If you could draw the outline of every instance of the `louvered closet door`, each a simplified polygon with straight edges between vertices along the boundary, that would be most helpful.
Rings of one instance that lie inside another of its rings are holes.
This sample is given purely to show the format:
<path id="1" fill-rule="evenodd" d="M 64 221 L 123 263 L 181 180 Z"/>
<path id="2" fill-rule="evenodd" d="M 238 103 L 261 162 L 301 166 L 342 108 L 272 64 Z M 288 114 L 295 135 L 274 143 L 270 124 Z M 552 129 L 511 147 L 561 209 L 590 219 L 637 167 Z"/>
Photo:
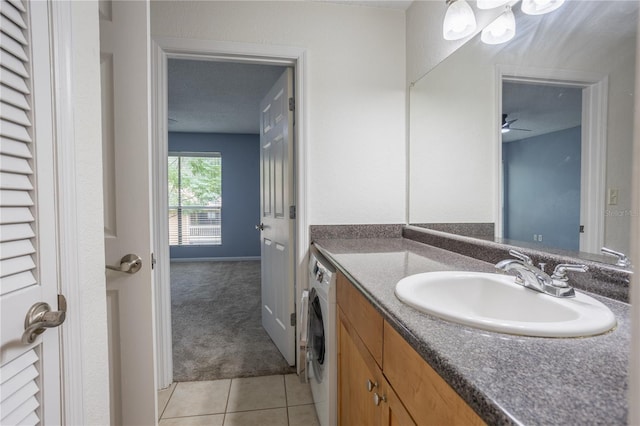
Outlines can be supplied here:
<path id="1" fill-rule="evenodd" d="M 21 342 L 26 312 L 35 302 L 46 302 L 57 311 L 57 275 L 53 159 L 53 134 L 51 100 L 48 15 L 46 2 L 0 1 L 0 276 L 0 425 L 29 424 L 62 424 L 60 406 L 59 329 L 49 329 L 28 346 Z"/>

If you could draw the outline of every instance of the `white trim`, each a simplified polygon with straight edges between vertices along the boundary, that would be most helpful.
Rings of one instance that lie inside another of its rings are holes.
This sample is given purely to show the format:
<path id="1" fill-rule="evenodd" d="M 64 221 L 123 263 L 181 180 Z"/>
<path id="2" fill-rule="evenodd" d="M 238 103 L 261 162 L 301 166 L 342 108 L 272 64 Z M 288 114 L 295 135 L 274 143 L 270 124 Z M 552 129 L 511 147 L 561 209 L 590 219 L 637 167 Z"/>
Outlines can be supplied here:
<path id="1" fill-rule="evenodd" d="M 415 85 L 415 81 L 407 85 L 405 96 L 405 172 L 405 225 L 410 225 L 411 213 L 411 205 L 410 201 L 411 191 L 411 99 L 412 89 Z"/>
<path id="2" fill-rule="evenodd" d="M 527 68 L 504 65 L 496 65 L 496 104 L 494 122 L 499 123 L 498 117 L 502 115 L 502 81 L 534 82 L 583 88 L 582 125 L 581 184 L 581 197 L 580 220 L 586 231 L 580 235 L 580 251 L 598 253 L 604 242 L 604 220 L 606 172 L 607 120 L 608 98 L 608 76 L 591 72 L 535 68 Z M 497 125 L 495 136 L 496 158 L 496 174 L 494 178 L 497 199 L 495 215 L 495 237 L 503 238 L 503 178 L 501 132 Z"/>
<path id="3" fill-rule="evenodd" d="M 307 62 L 305 48 L 288 46 L 162 37 L 154 37 L 152 41 L 152 102 L 154 106 L 152 126 L 154 130 L 153 139 L 153 153 L 154 167 L 153 174 L 155 211 L 158 215 L 168 211 L 165 179 L 157 173 L 160 165 L 164 164 L 168 149 L 166 126 L 166 75 L 167 57 L 269 64 L 295 66 L 295 87 L 296 109 L 295 113 L 296 199 L 297 210 L 295 243 L 296 261 L 295 271 L 296 301 L 300 299 L 302 288 L 306 287 L 305 261 L 309 243 L 307 201 L 308 183 L 307 179 L 308 153 L 306 146 L 308 138 Z M 170 328 L 171 317 L 170 304 L 170 291 L 168 267 L 170 260 L 168 252 L 169 243 L 166 228 L 168 224 L 154 217 L 155 252 L 157 256 L 156 281 L 157 288 L 156 323 L 164 336 Z M 157 346 L 158 364 L 158 387 L 163 388 L 171 384 L 171 371 L 172 347 L 170 339 L 158 340 Z"/>
<path id="4" fill-rule="evenodd" d="M 63 424 L 84 424 L 83 368 L 81 287 L 79 266 L 77 215 L 79 205 L 76 192 L 76 170 L 74 116 L 73 43 L 71 2 L 50 2 L 50 8 L 52 28 L 53 69 L 55 94 L 54 103 L 56 118 L 56 140 L 55 147 L 57 163 L 57 187 L 59 226 L 59 266 L 60 292 L 64 294 L 71 309 L 67 311 L 65 324 L 61 332 L 62 364 L 61 380 L 62 384 L 62 394 Z"/>
<path id="5" fill-rule="evenodd" d="M 156 263 L 153 272 L 157 290 L 155 294 L 156 316 L 156 358 L 157 364 L 156 371 L 158 388 L 163 389 L 169 386 L 173 381 L 172 338 L 170 285 L 169 280 L 170 275 L 168 229 L 168 185 L 166 161 L 168 153 L 167 104 L 167 60 L 166 55 L 157 43 L 151 40 L 151 97 L 152 169 L 153 219 L 152 230 Z M 169 311 L 169 315 L 164 314 Z"/>
<path id="6" fill-rule="evenodd" d="M 493 178 L 495 183 L 494 200 L 495 211 L 494 218 L 494 230 L 496 238 L 502 238 L 504 234 L 503 225 L 503 209 L 504 205 L 503 182 L 502 149 L 502 143 L 501 130 L 500 126 L 496 126 L 494 132 L 494 157 L 496 160 L 496 165 Z M 496 124 L 502 122 L 498 119 L 502 113 L 502 79 L 505 72 L 499 65 L 496 69 L 496 79 L 495 84 L 496 98 L 493 121 L 492 122 Z"/>
<path id="7" fill-rule="evenodd" d="M 605 226 L 606 173 L 607 122 L 608 76 L 596 83 L 584 88 L 583 93 L 582 141 L 581 188 L 587 188 L 581 192 L 581 221 L 585 226 L 586 232 L 580 235 L 580 251 L 592 253 L 599 253 L 604 244 Z"/>
<path id="8" fill-rule="evenodd" d="M 245 257 L 210 257 L 188 258 L 171 258 L 170 262 L 173 263 L 203 262 L 216 262 L 225 261 L 229 262 L 238 261 L 252 261 L 261 260 L 261 256 L 249 256 Z"/>

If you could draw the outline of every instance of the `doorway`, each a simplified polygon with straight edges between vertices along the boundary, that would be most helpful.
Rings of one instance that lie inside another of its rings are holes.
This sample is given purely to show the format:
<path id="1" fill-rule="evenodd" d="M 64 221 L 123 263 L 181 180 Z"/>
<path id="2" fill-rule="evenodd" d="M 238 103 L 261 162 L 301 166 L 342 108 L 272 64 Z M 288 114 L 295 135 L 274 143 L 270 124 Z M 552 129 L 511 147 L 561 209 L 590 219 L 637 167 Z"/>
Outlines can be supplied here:
<path id="1" fill-rule="evenodd" d="M 167 63 L 170 58 L 228 61 L 244 63 L 286 66 L 294 68 L 295 84 L 295 126 L 292 133 L 296 140 L 294 177 L 296 182 L 295 265 L 294 271 L 296 299 L 299 299 L 307 278 L 303 267 L 309 242 L 306 189 L 307 185 L 307 177 L 306 159 L 307 153 L 306 80 L 307 66 L 305 48 L 246 43 L 208 41 L 178 38 L 161 38 L 153 39 L 151 43 L 152 75 L 152 122 L 153 142 L 152 151 L 154 198 L 157 202 L 157 207 L 154 212 L 154 257 L 157 261 L 154 271 L 154 277 L 156 284 L 156 313 L 157 381 L 159 390 L 168 387 L 172 381 L 172 341 L 170 314 L 171 304 L 169 280 L 169 270 L 170 258 L 167 230 L 168 220 L 166 213 L 168 206 L 166 198 L 167 188 L 166 160 L 168 151 L 167 94 Z"/>
<path id="2" fill-rule="evenodd" d="M 269 337 L 261 322 L 261 260 L 259 232 L 255 227 L 260 221 L 260 147 L 261 117 L 260 102 L 285 70 L 284 66 L 210 60 L 170 58 L 168 62 L 168 166 L 169 232 L 173 381 L 213 380 L 294 372 Z"/>
<path id="3" fill-rule="evenodd" d="M 501 119 L 503 178 L 503 238 L 579 252 L 580 244 L 581 155 L 582 115 L 582 88 L 567 85 L 509 81 L 502 81 L 502 114 Z"/>
<path id="4" fill-rule="evenodd" d="M 496 210 L 496 238 L 505 238 L 505 194 L 503 160 L 503 131 L 505 126 L 526 129 L 518 133 L 531 133 L 534 123 L 525 121 L 527 107 L 525 98 L 517 99 L 510 104 L 503 105 L 503 84 L 523 87 L 530 92 L 535 92 L 542 87 L 547 87 L 552 92 L 554 87 L 566 88 L 564 93 L 561 88 L 554 96 L 573 98 L 574 105 L 579 98 L 580 110 L 569 114 L 574 118 L 564 119 L 573 122 L 556 128 L 548 127 L 552 131 L 576 127 L 580 127 L 580 145 L 579 224 L 570 231 L 578 233 L 579 243 L 579 251 L 585 252 L 598 253 L 604 242 L 604 220 L 606 169 L 608 95 L 608 77 L 596 73 L 503 66 L 497 66 L 496 71 L 496 154 L 496 193 L 499 199 Z M 530 243 L 550 246 L 543 232 L 531 232 L 527 233 L 525 241 Z M 559 212 L 545 211 L 545 215 L 551 218 Z M 542 111 L 537 111 L 538 116 L 548 113 L 543 105 Z M 555 120 L 547 118 L 544 122 L 551 123 Z M 556 98 L 551 104 L 562 103 Z M 521 115 L 520 110 L 526 113 Z"/>

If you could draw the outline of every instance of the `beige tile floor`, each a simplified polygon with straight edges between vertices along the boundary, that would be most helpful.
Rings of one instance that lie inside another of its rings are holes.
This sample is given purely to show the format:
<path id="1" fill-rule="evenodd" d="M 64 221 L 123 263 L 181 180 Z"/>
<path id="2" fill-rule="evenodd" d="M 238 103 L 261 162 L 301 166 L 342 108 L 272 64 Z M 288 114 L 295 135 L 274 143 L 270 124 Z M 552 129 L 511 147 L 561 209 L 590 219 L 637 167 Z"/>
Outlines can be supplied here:
<path id="1" fill-rule="evenodd" d="M 252 426 L 256 425 L 273 426 L 319 426 L 309 385 L 301 384 L 296 374 L 246 378 L 191 382 L 180 382 L 158 392 L 159 426 Z"/>

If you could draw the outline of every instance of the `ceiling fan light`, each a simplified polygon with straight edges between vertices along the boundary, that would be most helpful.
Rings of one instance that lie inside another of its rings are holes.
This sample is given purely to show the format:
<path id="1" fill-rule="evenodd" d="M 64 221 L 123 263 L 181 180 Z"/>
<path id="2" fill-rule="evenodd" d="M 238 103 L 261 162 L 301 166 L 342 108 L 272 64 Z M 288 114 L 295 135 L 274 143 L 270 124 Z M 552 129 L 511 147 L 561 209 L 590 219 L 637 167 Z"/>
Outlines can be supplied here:
<path id="1" fill-rule="evenodd" d="M 453 0 L 450 4 L 446 12 L 443 25 L 443 36 L 445 40 L 456 40 L 464 38 L 472 34 L 476 28 L 476 20 L 473 11 L 469 5 L 465 0 Z"/>
<path id="2" fill-rule="evenodd" d="M 544 14 L 549 13 L 559 8 L 566 0 L 523 0 L 521 7 L 522 12 L 529 15 L 540 15 Z"/>
<path id="3" fill-rule="evenodd" d="M 476 6 L 480 9 L 493 9 L 504 5 L 510 2 L 510 0 L 477 0 L 477 2 Z"/>
<path id="4" fill-rule="evenodd" d="M 510 40 L 515 36 L 516 26 L 515 17 L 510 7 L 508 6 L 506 11 L 484 29 L 481 34 L 481 40 L 486 44 L 492 44 L 492 45 L 504 43 Z"/>

